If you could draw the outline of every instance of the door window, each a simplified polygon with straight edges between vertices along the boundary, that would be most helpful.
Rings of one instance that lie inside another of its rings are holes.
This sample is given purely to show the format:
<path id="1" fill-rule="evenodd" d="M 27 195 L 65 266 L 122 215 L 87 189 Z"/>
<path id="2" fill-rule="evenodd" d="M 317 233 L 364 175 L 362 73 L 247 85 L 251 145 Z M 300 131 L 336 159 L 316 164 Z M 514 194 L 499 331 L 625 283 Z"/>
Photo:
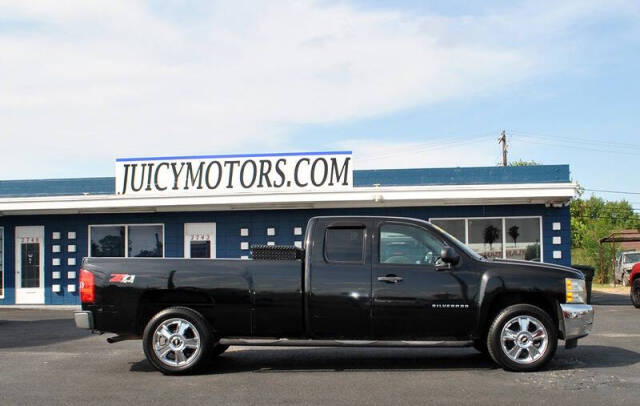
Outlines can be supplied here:
<path id="1" fill-rule="evenodd" d="M 379 259 L 382 264 L 427 264 L 434 265 L 439 257 L 444 243 L 422 228 L 407 225 L 397 224 L 383 224 L 380 229 Z"/>
<path id="2" fill-rule="evenodd" d="M 21 243 L 21 288 L 36 288 L 40 287 L 40 243 Z"/>
<path id="3" fill-rule="evenodd" d="M 190 258 L 211 258 L 211 246 L 210 241 L 190 241 Z"/>
<path id="4" fill-rule="evenodd" d="M 363 260 L 363 252 L 364 228 L 327 228 L 325 236 L 325 255 L 328 262 L 342 262 L 361 263 Z"/>

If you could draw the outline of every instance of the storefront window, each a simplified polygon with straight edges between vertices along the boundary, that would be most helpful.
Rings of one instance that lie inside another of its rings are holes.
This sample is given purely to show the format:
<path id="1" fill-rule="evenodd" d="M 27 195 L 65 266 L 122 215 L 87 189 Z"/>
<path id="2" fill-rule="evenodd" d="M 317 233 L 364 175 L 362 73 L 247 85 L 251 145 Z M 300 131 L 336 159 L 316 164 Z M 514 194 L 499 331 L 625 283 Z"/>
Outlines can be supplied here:
<path id="1" fill-rule="evenodd" d="M 124 242 L 125 234 L 125 226 L 90 226 L 90 238 L 91 244 L 90 257 L 125 257 L 125 252 Z"/>
<path id="2" fill-rule="evenodd" d="M 154 225 L 148 226 L 128 226 L 129 257 L 163 257 L 163 227 L 160 225 Z"/>
<path id="3" fill-rule="evenodd" d="M 0 298 L 4 297 L 4 228 L 0 227 Z"/>
<path id="4" fill-rule="evenodd" d="M 465 234 L 465 219 L 445 219 L 441 220 L 435 219 L 430 221 L 431 223 L 443 229 L 451 235 L 460 241 L 464 243 L 466 239 Z"/>
<path id="5" fill-rule="evenodd" d="M 164 234 L 162 225 L 97 225 L 89 227 L 90 237 L 90 251 L 89 255 L 92 257 L 163 257 Z M 129 243 L 125 247 L 125 240 Z"/>
<path id="6" fill-rule="evenodd" d="M 506 240 L 505 244 L 506 248 L 506 258 L 541 261 L 540 248 L 540 218 L 519 218 L 511 219 L 507 218 L 505 222 Z"/>
<path id="7" fill-rule="evenodd" d="M 502 236 L 503 232 L 502 223 L 502 219 L 468 219 L 469 235 L 469 240 L 468 245 L 479 254 L 489 258 L 503 258 L 502 245 Z"/>
<path id="8" fill-rule="evenodd" d="M 430 219 L 431 223 L 442 228 L 446 231 L 466 244 L 476 252 L 487 257 L 516 259 L 536 261 L 542 261 L 542 246 L 541 219 L 537 217 L 525 217 L 501 218 L 437 219 Z"/>

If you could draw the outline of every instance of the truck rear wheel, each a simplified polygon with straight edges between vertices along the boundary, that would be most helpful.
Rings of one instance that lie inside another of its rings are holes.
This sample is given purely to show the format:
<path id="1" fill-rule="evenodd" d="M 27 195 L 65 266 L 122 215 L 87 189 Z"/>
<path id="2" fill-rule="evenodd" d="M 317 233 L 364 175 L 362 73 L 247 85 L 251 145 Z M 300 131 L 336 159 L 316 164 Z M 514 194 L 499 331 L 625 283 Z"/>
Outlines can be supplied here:
<path id="1" fill-rule="evenodd" d="M 154 367 L 165 374 L 187 374 L 196 372 L 207 366 L 209 360 L 215 347 L 211 329 L 209 324 L 200 313 L 185 307 L 173 307 L 164 310 L 155 315 L 146 326 L 143 336 L 143 347 L 145 355 Z"/>
<path id="2" fill-rule="evenodd" d="M 545 311 L 538 307 L 526 304 L 519 304 L 507 307 L 496 316 L 491 325 L 487 337 L 489 353 L 494 361 L 505 369 L 520 372 L 538 370 L 548 363 L 554 355 L 557 348 L 557 332 L 552 319 Z"/>
<path id="3" fill-rule="evenodd" d="M 633 304 L 636 308 L 640 308 L 640 278 L 635 278 L 632 284 L 631 291 L 631 300 Z"/>

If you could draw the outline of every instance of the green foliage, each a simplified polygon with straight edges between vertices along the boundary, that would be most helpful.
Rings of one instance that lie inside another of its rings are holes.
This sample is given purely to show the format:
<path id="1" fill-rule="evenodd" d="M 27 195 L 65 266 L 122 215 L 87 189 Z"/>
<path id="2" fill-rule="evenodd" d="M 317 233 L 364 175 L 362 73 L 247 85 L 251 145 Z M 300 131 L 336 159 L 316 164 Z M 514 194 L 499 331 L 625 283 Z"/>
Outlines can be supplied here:
<path id="1" fill-rule="evenodd" d="M 608 278 L 612 273 L 612 258 L 615 254 L 617 247 L 613 244 L 603 244 L 603 269 L 601 269 L 599 254 L 599 239 L 607 236 L 612 232 L 624 229 L 640 229 L 640 215 L 634 212 L 632 206 L 626 201 L 606 201 L 597 197 L 586 199 L 578 198 L 572 202 L 570 207 L 571 217 L 572 249 L 572 263 L 591 265 L 596 269 L 596 277 L 603 283 L 607 282 Z"/>
<path id="2" fill-rule="evenodd" d="M 508 163 L 508 166 L 515 166 L 513 167 L 522 166 L 534 166 L 541 165 L 541 164 L 533 160 L 528 160 L 530 161 L 520 159 L 518 160 L 512 161 Z"/>

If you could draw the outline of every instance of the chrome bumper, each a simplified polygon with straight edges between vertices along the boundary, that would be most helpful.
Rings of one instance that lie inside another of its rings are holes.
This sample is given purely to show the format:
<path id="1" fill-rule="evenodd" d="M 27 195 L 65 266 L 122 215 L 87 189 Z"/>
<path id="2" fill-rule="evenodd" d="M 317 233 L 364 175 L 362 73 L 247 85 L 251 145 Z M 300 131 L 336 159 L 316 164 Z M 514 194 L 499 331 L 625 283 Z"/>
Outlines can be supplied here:
<path id="1" fill-rule="evenodd" d="M 591 305 L 585 304 L 560 304 L 561 310 L 564 335 L 565 341 L 583 337 L 589 334 L 592 328 L 594 316 L 594 311 Z"/>
<path id="2" fill-rule="evenodd" d="M 77 328 L 86 329 L 94 329 L 93 316 L 90 311 L 79 311 L 74 313 L 74 320 Z"/>

